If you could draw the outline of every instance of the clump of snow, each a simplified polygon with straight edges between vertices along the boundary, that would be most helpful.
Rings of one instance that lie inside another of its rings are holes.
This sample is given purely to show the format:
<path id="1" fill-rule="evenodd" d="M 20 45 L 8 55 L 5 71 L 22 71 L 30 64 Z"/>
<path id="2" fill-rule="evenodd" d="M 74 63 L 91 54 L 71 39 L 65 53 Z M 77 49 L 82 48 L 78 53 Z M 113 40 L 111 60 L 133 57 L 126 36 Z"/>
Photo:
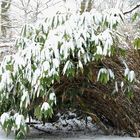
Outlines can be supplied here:
<path id="1" fill-rule="evenodd" d="M 54 102 L 56 105 L 56 96 L 54 92 L 52 92 L 51 94 L 50 92 L 49 99 L 49 100 Z"/>
<path id="2" fill-rule="evenodd" d="M 42 105 L 41 110 L 48 111 L 46 110 L 50 109 L 50 105 L 46 102 L 45 101 Z"/>
<path id="3" fill-rule="evenodd" d="M 15 120 L 15 124 L 17 128 L 18 131 L 19 129 L 22 125 L 26 125 L 25 124 L 24 116 L 17 113 L 14 115 Z"/>
<path id="4" fill-rule="evenodd" d="M 7 113 L 3 113 L 1 116 L 0 121 L 3 126 L 5 122 L 6 121 L 9 119 L 9 114 Z"/>

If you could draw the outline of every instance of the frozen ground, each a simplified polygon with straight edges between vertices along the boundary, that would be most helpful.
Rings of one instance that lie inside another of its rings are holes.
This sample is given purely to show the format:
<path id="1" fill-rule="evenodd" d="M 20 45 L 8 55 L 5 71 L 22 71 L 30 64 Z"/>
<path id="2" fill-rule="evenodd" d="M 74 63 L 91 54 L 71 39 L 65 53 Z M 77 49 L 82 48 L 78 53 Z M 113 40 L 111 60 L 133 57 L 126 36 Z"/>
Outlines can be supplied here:
<path id="1" fill-rule="evenodd" d="M 31 127 L 31 129 L 26 139 L 28 140 L 32 139 L 32 140 L 36 139 L 37 140 L 75 140 L 140 140 L 140 138 L 135 138 L 127 136 L 129 135 L 121 136 L 108 136 L 104 135 L 104 134 L 98 126 L 92 123 L 92 121 L 90 117 L 87 117 L 87 121 L 84 120 L 86 119 L 79 119 L 76 115 L 75 113 L 69 112 L 67 112 L 69 113 L 64 115 L 60 114 L 59 115 L 58 114 L 59 118 L 55 123 L 47 123 L 44 125 L 43 125 L 36 121 L 35 122 L 39 124 L 34 124 L 34 127 Z M 7 140 L 14 139 L 14 135 L 12 134 L 8 137 L 7 138 L 5 134 L 0 128 L 0 140 Z M 31 121 L 33 122 L 35 121 L 33 120 Z"/>
<path id="2" fill-rule="evenodd" d="M 63 135 L 62 134 L 57 136 L 55 135 L 48 134 L 50 135 L 45 134 L 47 135 L 43 134 L 41 136 L 41 133 L 37 132 L 34 131 L 34 132 L 30 134 L 31 135 L 27 137 L 27 140 L 31 140 L 29 139 L 35 140 L 33 139 L 38 140 L 140 140 L 140 138 L 136 138 L 128 137 L 124 136 L 126 137 L 112 136 L 96 135 L 92 135 L 94 134 L 90 133 L 83 135 L 83 133 L 80 134 L 80 132 L 77 136 L 77 133 L 74 137 L 74 135 L 70 136 L 69 134 L 69 137 L 63 137 Z M 0 140 L 10 140 L 14 139 L 14 136 L 12 135 L 8 137 L 6 137 L 4 132 L 0 130 Z"/>

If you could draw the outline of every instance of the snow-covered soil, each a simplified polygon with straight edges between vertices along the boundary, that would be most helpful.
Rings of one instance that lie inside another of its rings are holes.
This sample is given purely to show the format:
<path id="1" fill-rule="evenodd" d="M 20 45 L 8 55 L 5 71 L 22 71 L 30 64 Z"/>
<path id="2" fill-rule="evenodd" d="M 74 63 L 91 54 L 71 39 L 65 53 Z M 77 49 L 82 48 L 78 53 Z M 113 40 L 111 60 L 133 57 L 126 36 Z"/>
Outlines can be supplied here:
<path id="1" fill-rule="evenodd" d="M 35 139 L 40 140 L 66 140 L 64 139 L 69 140 L 91 140 L 140 140 L 140 138 L 134 138 L 127 135 L 123 136 L 106 136 L 97 125 L 92 123 L 92 119 L 89 117 L 87 117 L 86 122 L 84 118 L 80 119 L 78 118 L 75 113 L 69 112 L 68 113 L 63 115 L 61 114 L 57 115 L 59 116 L 59 118 L 56 122 L 52 123 L 47 123 L 44 125 L 43 125 L 39 122 L 32 120 L 32 123 L 38 123 L 33 125 L 32 126 L 28 135 L 26 138 L 28 140 L 32 139 L 33 140 Z M 5 133 L 0 128 L 0 140 L 7 140 L 14 139 L 14 135 L 12 133 L 10 136 L 6 137 Z"/>
<path id="2" fill-rule="evenodd" d="M 46 134 L 44 132 L 44 134 L 36 130 L 35 130 L 33 131 L 32 131 L 26 139 L 28 140 L 32 139 L 32 140 L 36 139 L 37 140 L 140 140 L 140 138 L 135 138 L 127 136 L 121 137 L 123 136 L 107 136 L 103 135 L 99 134 L 101 135 L 96 135 L 91 132 L 92 133 L 88 133 L 84 134 L 81 132 L 74 132 L 74 135 L 68 135 L 66 138 L 65 135 L 67 134 L 63 133 L 62 133 L 58 135 Z M 7 137 L 3 131 L 1 129 L 0 131 L 0 140 L 10 140 L 15 138 L 13 137 L 15 136 L 11 135 Z"/>

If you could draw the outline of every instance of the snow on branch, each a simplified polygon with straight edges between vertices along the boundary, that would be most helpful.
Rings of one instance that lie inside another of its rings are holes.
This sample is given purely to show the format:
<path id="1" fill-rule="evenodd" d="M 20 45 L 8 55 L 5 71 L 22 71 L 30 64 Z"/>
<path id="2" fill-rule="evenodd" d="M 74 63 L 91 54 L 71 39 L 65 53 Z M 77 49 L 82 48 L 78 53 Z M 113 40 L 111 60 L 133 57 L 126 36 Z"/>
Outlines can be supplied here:
<path id="1" fill-rule="evenodd" d="M 85 66 L 91 62 L 100 60 L 106 57 L 112 56 L 117 49 L 117 44 L 116 40 L 118 40 L 118 33 L 116 33 L 117 26 L 121 23 L 123 17 L 123 13 L 117 9 L 111 9 L 103 13 L 100 13 L 92 9 L 90 12 L 84 12 L 82 15 L 78 13 L 71 15 L 56 15 L 51 18 L 47 18 L 44 23 L 39 24 L 37 27 L 29 26 L 27 25 L 23 28 L 21 36 L 17 41 L 18 52 L 13 55 L 5 56 L 0 66 L 0 106 L 5 106 L 5 100 L 13 103 L 9 107 L 16 112 L 16 115 L 10 117 L 8 116 L 12 113 L 7 110 L 8 113 L 3 115 L 2 124 L 8 124 L 5 128 L 8 129 L 9 125 L 7 121 L 9 122 L 9 118 L 13 120 L 10 128 L 16 126 L 17 131 L 19 128 L 22 132 L 26 132 L 25 121 L 23 120 L 27 118 L 27 112 L 34 107 L 35 111 L 35 116 L 40 120 L 41 117 L 47 118 L 52 116 L 53 112 L 53 107 L 56 103 L 55 90 L 53 87 L 54 83 L 60 81 L 61 76 L 65 75 L 69 78 L 71 77 L 75 77 L 76 73 L 80 71 L 83 72 Z M 109 69 L 102 69 L 101 73 L 99 77 L 103 81 L 108 82 L 110 78 L 114 79 L 114 73 Z M 37 100 L 39 100 L 39 104 L 35 105 Z M 19 119 L 16 119 L 18 115 Z M 15 104 L 14 109 L 13 104 Z M 17 102 L 15 98 L 18 100 Z M 24 117 L 22 116 L 24 113 Z"/>
<path id="2" fill-rule="evenodd" d="M 122 13 L 125 15 L 128 14 L 132 12 L 138 8 L 140 7 L 140 3 L 137 4 L 137 5 L 128 11 Z"/>

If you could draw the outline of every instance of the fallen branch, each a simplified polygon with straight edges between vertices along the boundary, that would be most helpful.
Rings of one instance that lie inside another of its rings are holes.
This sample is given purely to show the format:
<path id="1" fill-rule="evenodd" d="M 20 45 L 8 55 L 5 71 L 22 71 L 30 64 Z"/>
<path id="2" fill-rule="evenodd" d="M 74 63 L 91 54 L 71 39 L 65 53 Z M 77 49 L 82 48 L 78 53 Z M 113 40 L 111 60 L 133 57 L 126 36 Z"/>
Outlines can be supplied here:
<path id="1" fill-rule="evenodd" d="M 40 128 L 37 126 L 33 125 L 29 126 L 35 129 L 44 133 L 51 134 L 51 132 Z"/>
<path id="2" fill-rule="evenodd" d="M 135 7 L 128 11 L 122 13 L 125 15 L 128 14 L 132 12 L 138 8 L 140 7 L 140 3 L 135 6 Z"/>
<path id="3" fill-rule="evenodd" d="M 27 125 L 31 125 L 32 127 L 32 125 L 41 124 L 41 122 L 26 122 Z"/>

